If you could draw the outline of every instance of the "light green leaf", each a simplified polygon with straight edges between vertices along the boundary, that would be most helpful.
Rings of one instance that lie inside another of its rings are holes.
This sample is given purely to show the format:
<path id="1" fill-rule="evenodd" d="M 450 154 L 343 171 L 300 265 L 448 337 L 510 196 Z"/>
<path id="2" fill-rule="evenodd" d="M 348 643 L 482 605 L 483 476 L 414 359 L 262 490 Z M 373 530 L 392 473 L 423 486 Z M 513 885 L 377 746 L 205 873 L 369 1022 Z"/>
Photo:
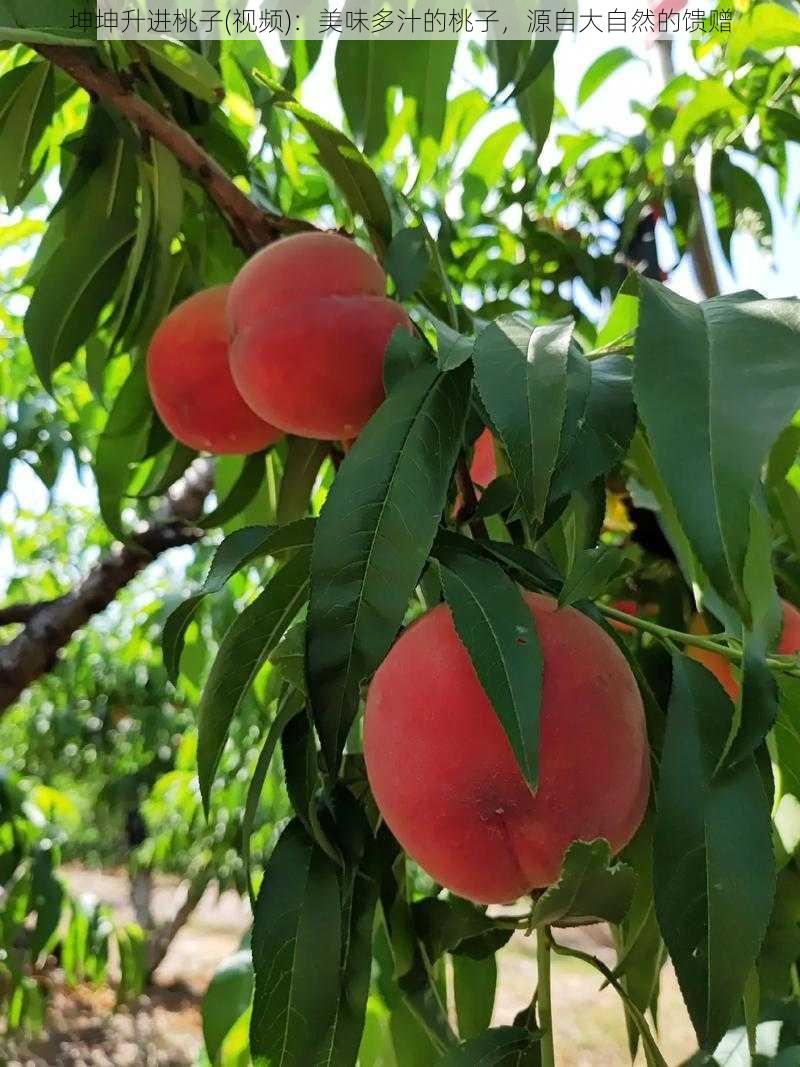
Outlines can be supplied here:
<path id="1" fill-rule="evenodd" d="M 186 91 L 210 104 L 220 103 L 224 96 L 224 87 L 220 75 L 204 56 L 183 44 L 167 41 L 141 41 L 141 47 L 145 48 L 150 64 Z"/>
<path id="2" fill-rule="evenodd" d="M 748 12 L 737 15 L 732 24 L 730 38 L 726 51 L 726 61 L 732 69 L 740 64 L 746 51 L 750 49 L 761 52 L 766 52 L 776 48 L 782 48 L 800 45 L 800 17 L 794 10 L 777 3 L 762 3 L 753 6 Z"/>
<path id="3" fill-rule="evenodd" d="M 577 101 L 579 106 L 583 105 L 613 74 L 628 62 L 638 58 L 628 47 L 617 47 L 603 53 L 588 68 L 581 79 L 578 90 Z"/>

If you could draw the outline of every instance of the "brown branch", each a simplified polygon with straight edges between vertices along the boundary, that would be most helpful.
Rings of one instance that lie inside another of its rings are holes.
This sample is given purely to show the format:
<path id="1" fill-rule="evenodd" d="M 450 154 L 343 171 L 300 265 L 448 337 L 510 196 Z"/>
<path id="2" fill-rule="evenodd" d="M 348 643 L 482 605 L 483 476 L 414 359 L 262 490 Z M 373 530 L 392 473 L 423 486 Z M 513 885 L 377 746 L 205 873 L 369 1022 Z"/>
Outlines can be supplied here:
<path id="1" fill-rule="evenodd" d="M 57 600 L 32 603 L 20 603 L 9 605 L 7 607 L 0 609 L 0 626 L 19 624 L 27 625 L 35 616 L 39 612 L 57 602 Z"/>
<path id="2" fill-rule="evenodd" d="M 90 619 L 104 610 L 129 583 L 153 560 L 173 547 L 196 544 L 204 533 L 189 524 L 199 517 L 205 498 L 211 490 L 212 472 L 209 462 L 201 461 L 174 486 L 161 516 L 132 537 L 128 543 L 112 551 L 93 568 L 76 588 L 58 599 L 33 605 L 9 606 L 4 613 L 26 609 L 27 619 L 22 632 L 0 649 L 0 713 L 9 708 L 29 685 L 56 665 L 59 653 Z"/>
<path id="3" fill-rule="evenodd" d="M 699 287 L 706 299 L 720 295 L 720 287 L 713 259 L 708 231 L 703 214 L 702 197 L 697 181 L 693 180 L 693 192 L 696 203 L 697 228 L 689 238 L 688 247 L 695 276 Z M 673 56 L 672 40 L 660 39 L 656 43 L 665 82 L 669 82 L 676 74 Z"/>
<path id="4" fill-rule="evenodd" d="M 142 133 L 163 144 L 193 174 L 223 215 L 239 245 L 248 255 L 284 235 L 313 228 L 309 222 L 287 218 L 264 211 L 236 186 L 222 168 L 189 133 L 137 95 L 118 75 L 93 61 L 88 50 L 64 46 L 40 44 L 35 47 L 41 55 L 70 75 L 75 82 L 91 94 L 116 109 Z"/>
<path id="5" fill-rule="evenodd" d="M 456 484 L 461 501 L 455 517 L 458 524 L 469 524 L 474 537 L 488 539 L 488 533 L 483 519 L 472 519 L 478 507 L 478 499 L 468 466 L 462 452 L 458 458 L 455 471 Z"/>

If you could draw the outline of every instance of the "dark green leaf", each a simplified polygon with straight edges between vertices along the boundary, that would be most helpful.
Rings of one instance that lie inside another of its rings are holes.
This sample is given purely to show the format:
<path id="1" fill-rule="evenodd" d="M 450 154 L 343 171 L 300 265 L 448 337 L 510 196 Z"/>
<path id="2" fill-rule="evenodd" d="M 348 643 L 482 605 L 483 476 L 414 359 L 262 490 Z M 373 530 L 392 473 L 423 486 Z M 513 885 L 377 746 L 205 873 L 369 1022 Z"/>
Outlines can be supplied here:
<path id="1" fill-rule="evenodd" d="M 543 660 L 534 619 L 517 587 L 498 564 L 463 554 L 438 555 L 444 595 L 451 609 L 457 633 L 468 652 L 477 675 L 507 736 L 524 778 L 533 792 L 537 789 L 539 773 L 539 715 L 541 695 Z"/>
<path id="2" fill-rule="evenodd" d="M 800 332 L 800 308 L 794 300 L 767 301 L 746 294 L 717 298 L 697 306 L 654 282 L 642 278 L 641 314 L 636 343 L 636 401 L 648 432 L 655 460 L 697 557 L 718 593 L 743 611 L 746 620 L 751 611 L 744 590 L 745 561 L 750 543 L 751 503 L 768 451 L 800 403 L 800 368 L 796 356 Z M 663 383 L 666 375 L 673 384 L 671 403 L 664 404 Z M 752 410 L 759 410 L 759 419 L 752 419 Z"/>
<path id="3" fill-rule="evenodd" d="M 424 228 L 418 227 L 402 229 L 393 237 L 387 253 L 386 268 L 394 281 L 397 289 L 397 299 L 401 301 L 408 300 L 422 284 L 428 271 L 430 264 L 427 240 Z"/>
<path id="4" fill-rule="evenodd" d="M 530 1031 L 522 1028 L 505 1026 L 492 1029 L 474 1038 L 457 1048 L 450 1051 L 438 1061 L 437 1067 L 503 1067 L 512 1061 L 508 1058 L 513 1054 L 523 1052 L 531 1047 L 538 1039 L 536 1035 Z"/>
<path id="5" fill-rule="evenodd" d="M 309 556 L 308 550 L 301 550 L 274 575 L 263 591 L 236 619 L 225 635 L 208 676 L 198 711 L 198 776 L 204 807 L 208 811 L 210 791 L 231 722 L 244 696 L 267 658 L 296 616 L 307 595 Z"/>
<path id="6" fill-rule="evenodd" d="M 478 337 L 473 354 L 477 386 L 490 417 L 506 448 L 528 518 L 533 523 L 540 522 L 545 512 L 550 484 L 559 452 L 567 402 L 567 356 L 573 325 L 570 320 L 532 328 L 517 316 L 507 316 L 488 326 Z"/>
<path id="7" fill-rule="evenodd" d="M 525 91 L 515 91 L 515 99 L 521 119 L 534 144 L 533 156 L 534 160 L 538 159 L 548 138 L 552 122 L 555 102 L 554 80 L 555 74 L 552 58 Z M 553 41 L 541 41 L 540 45 L 556 45 Z"/>
<path id="8" fill-rule="evenodd" d="M 729 734 L 731 704 L 714 676 L 698 662 L 676 655 L 673 659 L 673 680 L 661 767 L 654 869 L 655 899 L 660 927 L 676 970 L 681 989 L 701 1045 L 712 1050 L 727 1029 L 743 995 L 745 984 L 765 933 L 772 906 L 775 884 L 768 802 L 752 756 L 715 777 L 715 771 Z"/>
<path id="9" fill-rule="evenodd" d="M 336 867 L 308 835 L 299 820 L 292 821 L 283 832 L 265 870 L 254 917 L 252 945 L 255 987 L 250 1033 L 252 1055 L 278 1067 L 305 1067 L 313 1062 L 337 1013 L 341 952 L 341 903 Z"/>
<path id="10" fill-rule="evenodd" d="M 621 551 L 613 546 L 601 545 L 594 548 L 583 550 L 576 557 L 572 567 L 564 582 L 559 599 L 560 606 L 572 604 L 579 600 L 588 599 L 593 600 L 605 592 L 611 580 L 621 573 L 627 562 Z"/>
<path id="11" fill-rule="evenodd" d="M 577 419 L 575 436 L 568 439 L 569 447 L 560 458 L 551 483 L 551 498 L 555 500 L 588 484 L 607 472 L 626 457 L 636 425 L 636 413 L 632 391 L 632 362 L 621 355 L 610 355 L 587 364 L 584 358 L 575 356 L 575 385 L 574 402 Z M 591 369 L 588 397 L 581 412 L 580 405 L 583 385 L 581 375 L 587 365 Z M 567 423 L 570 414 L 568 397 Z"/>
<path id="12" fill-rule="evenodd" d="M 358 705 L 360 684 L 383 660 L 401 625 L 409 597 L 419 579 L 441 517 L 467 411 L 470 381 L 467 368 L 441 376 L 434 368 L 423 367 L 406 377 L 390 394 L 362 432 L 343 463 L 321 513 L 314 542 L 307 640 L 307 671 L 314 718 L 329 769 L 335 771 Z"/>
<path id="13" fill-rule="evenodd" d="M 383 373 L 384 388 L 387 394 L 408 374 L 420 367 L 431 364 L 431 353 L 424 341 L 399 327 L 393 331 L 384 354 Z"/>
<path id="14" fill-rule="evenodd" d="M 232 576 L 254 559 L 269 554 L 275 555 L 295 549 L 311 548 L 314 526 L 313 520 L 305 519 L 279 529 L 272 527 L 244 527 L 230 534 L 217 549 L 202 587 L 198 592 L 181 603 L 166 619 L 162 634 L 162 646 L 165 666 L 169 677 L 174 684 L 177 680 L 186 630 L 204 597 L 220 591 Z"/>

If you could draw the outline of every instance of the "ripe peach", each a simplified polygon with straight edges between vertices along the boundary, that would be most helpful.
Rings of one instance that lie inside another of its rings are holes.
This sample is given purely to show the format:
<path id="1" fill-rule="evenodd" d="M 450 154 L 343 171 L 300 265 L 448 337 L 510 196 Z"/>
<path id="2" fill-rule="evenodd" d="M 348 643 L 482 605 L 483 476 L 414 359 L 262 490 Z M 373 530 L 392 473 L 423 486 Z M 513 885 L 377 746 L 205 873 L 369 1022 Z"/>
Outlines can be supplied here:
<path id="1" fill-rule="evenodd" d="M 709 650 L 687 645 L 686 651 L 688 656 L 703 664 L 715 676 L 735 704 L 739 695 L 739 683 L 733 672 L 730 661 L 718 654 Z M 776 652 L 783 655 L 789 655 L 800 651 L 800 611 L 785 600 L 781 600 L 782 610 L 782 629 Z M 691 633 L 704 636 L 709 634 L 709 630 L 702 616 L 698 614 L 692 618 L 689 629 Z"/>
<path id="2" fill-rule="evenodd" d="M 232 340 L 230 359 L 233 377 L 244 399 L 259 416 L 295 435 L 324 439 L 353 439 L 384 399 L 382 368 L 384 350 L 396 326 L 412 332 L 411 322 L 402 307 L 384 296 L 385 276 L 379 264 L 350 240 L 336 234 L 304 233 L 282 239 L 261 251 L 248 262 L 232 284 L 228 302 L 228 317 Z"/>
<path id="3" fill-rule="evenodd" d="M 239 454 L 257 451 L 276 441 L 282 432 L 261 420 L 246 404 L 235 387 L 228 363 L 228 340 L 225 312 L 228 286 L 218 286 L 195 294 L 173 309 L 154 333 L 147 355 L 147 373 L 150 392 L 158 415 L 176 439 L 193 448 L 219 454 Z"/>
<path id="4" fill-rule="evenodd" d="M 369 782 L 385 821 L 406 850 L 432 877 L 458 894 L 482 903 L 506 903 L 535 888 L 550 884 L 558 875 L 564 854 L 571 842 L 604 837 L 616 852 L 628 842 L 641 822 L 648 801 L 650 768 L 642 700 L 630 669 L 611 638 L 585 615 L 538 594 L 522 594 L 535 619 L 543 652 L 544 667 L 540 727 L 540 786 L 534 796 L 524 781 L 510 746 L 455 629 L 448 606 L 439 605 L 408 627 L 375 674 L 368 691 L 364 730 L 364 748 Z"/>

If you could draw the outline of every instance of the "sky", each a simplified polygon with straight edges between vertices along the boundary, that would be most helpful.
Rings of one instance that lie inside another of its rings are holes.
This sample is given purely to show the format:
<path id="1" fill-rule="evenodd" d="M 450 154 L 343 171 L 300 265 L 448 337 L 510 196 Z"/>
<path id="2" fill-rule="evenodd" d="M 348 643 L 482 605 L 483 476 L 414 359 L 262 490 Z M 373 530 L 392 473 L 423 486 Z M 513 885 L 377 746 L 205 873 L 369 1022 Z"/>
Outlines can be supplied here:
<path id="1" fill-rule="evenodd" d="M 582 108 L 577 109 L 576 98 L 581 76 L 596 57 L 607 49 L 607 42 L 582 38 L 560 42 L 556 56 L 556 93 L 575 122 L 583 128 L 608 127 L 626 135 L 639 130 L 642 120 L 630 109 L 631 100 L 651 101 L 662 88 L 663 80 L 656 52 L 643 41 L 627 41 L 640 58 L 620 68 Z M 712 226 L 712 250 L 723 293 L 751 287 L 769 297 L 799 296 L 800 228 L 797 218 L 787 218 L 777 200 L 774 180 L 764 173 L 760 177 L 775 218 L 774 267 L 748 234 L 735 234 L 732 245 L 733 275 L 724 261 Z M 303 86 L 302 99 L 309 108 L 341 126 L 342 114 L 336 94 L 329 91 L 334 77 L 332 41 L 328 41 L 320 59 Z M 13 520 L 16 508 L 12 493 L 29 512 L 42 513 L 52 504 L 44 487 L 26 466 L 17 463 L 11 480 L 11 492 L 0 499 L 0 526 Z M 56 485 L 54 500 L 96 508 L 95 485 L 80 483 L 74 465 L 69 462 Z M 513 108 L 497 108 L 481 120 L 461 152 L 465 164 L 492 129 L 516 118 Z M 460 51 L 450 92 L 455 93 L 473 85 L 494 91 L 492 70 L 480 74 Z M 670 275 L 669 285 L 687 298 L 701 298 L 687 257 Z M 800 199 L 800 146 L 790 145 L 790 185 L 788 203 L 796 205 Z M 676 262 L 677 254 L 666 226 L 659 224 L 657 235 L 660 262 L 668 266 Z M 12 562 L 9 544 L 0 535 L 0 590 L 10 575 Z M 676 69 L 696 72 L 686 41 L 676 42 Z M 699 153 L 697 175 L 701 190 L 707 190 L 710 153 Z M 542 162 L 545 167 L 555 151 L 551 140 L 543 151 Z M 509 164 L 522 147 L 520 143 L 508 155 Z M 703 209 L 710 215 L 710 203 L 707 199 Z"/>

